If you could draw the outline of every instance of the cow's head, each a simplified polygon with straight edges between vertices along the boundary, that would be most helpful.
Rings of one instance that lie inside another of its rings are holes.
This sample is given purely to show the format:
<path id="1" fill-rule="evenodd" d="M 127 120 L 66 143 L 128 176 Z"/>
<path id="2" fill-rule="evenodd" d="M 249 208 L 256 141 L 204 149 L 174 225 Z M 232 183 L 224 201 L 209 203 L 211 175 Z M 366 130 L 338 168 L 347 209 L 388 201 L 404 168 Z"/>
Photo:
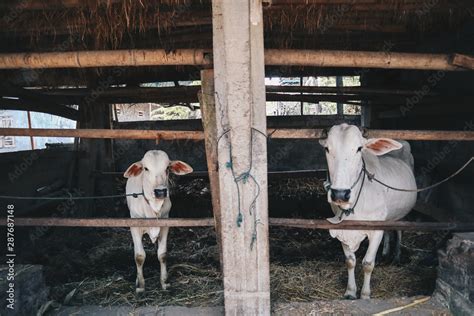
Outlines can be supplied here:
<path id="1" fill-rule="evenodd" d="M 360 187 L 356 185 L 363 166 L 362 156 L 373 155 L 379 156 L 402 147 L 400 143 L 392 139 L 380 138 L 366 139 L 358 127 L 353 125 L 341 124 L 332 127 L 327 134 L 327 138 L 321 139 L 320 143 L 325 149 L 331 185 L 328 194 L 328 202 L 339 206 L 342 208 L 347 209 L 354 205 L 357 195 L 354 191 Z"/>
<path id="2" fill-rule="evenodd" d="M 147 151 L 141 161 L 133 163 L 124 173 L 125 178 L 137 177 L 140 176 L 142 180 L 143 192 L 146 199 L 150 201 L 161 201 L 169 196 L 168 181 L 169 172 L 179 175 L 189 174 L 194 170 L 186 163 L 178 160 L 170 161 L 168 156 L 164 151 L 156 150 Z"/>

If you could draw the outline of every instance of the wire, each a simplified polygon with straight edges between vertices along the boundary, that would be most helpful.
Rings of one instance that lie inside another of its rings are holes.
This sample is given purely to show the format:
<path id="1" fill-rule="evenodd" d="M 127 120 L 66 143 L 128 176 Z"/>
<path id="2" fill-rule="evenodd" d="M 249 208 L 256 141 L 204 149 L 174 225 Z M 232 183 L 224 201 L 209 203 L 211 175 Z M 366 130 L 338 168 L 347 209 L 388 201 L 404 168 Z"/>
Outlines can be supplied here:
<path id="1" fill-rule="evenodd" d="M 235 183 L 237 194 L 237 204 L 238 212 L 236 220 L 237 227 L 240 227 L 244 219 L 244 213 L 242 212 L 241 197 L 241 189 L 238 183 L 247 184 L 251 180 L 256 187 L 256 192 L 249 206 L 249 215 L 253 217 L 253 228 L 250 246 L 251 251 L 257 239 L 257 225 L 262 223 L 258 218 L 255 210 L 256 204 L 261 192 L 261 187 L 252 172 L 253 166 L 253 155 L 254 133 L 258 133 L 268 139 L 267 135 L 263 132 L 251 126 L 251 131 L 250 136 L 251 138 L 249 146 L 250 164 L 246 171 L 239 174 L 235 173 L 232 155 L 232 145 L 229 140 L 229 159 L 225 165 L 227 169 L 230 169 L 234 183 Z M 226 129 L 217 139 L 217 148 L 223 137 L 227 135 L 232 129 Z M 220 99 L 218 93 L 215 92 L 217 101 L 220 105 Z"/>
<path id="2" fill-rule="evenodd" d="M 73 197 L 75 196 L 59 197 L 34 197 L 18 196 L 0 195 L 0 199 L 4 199 L 25 200 L 90 200 L 99 199 L 120 198 L 129 196 L 138 197 L 139 195 L 143 195 L 143 193 L 131 193 L 129 194 L 114 195 L 96 196 L 79 196 Z"/>

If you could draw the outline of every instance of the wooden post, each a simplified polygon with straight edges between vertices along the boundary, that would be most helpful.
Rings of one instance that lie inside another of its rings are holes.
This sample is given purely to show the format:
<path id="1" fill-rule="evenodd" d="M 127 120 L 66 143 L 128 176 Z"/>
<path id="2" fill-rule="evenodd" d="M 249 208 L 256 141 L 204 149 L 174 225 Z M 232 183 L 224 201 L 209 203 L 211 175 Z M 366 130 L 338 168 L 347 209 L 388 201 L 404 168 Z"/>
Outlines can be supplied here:
<path id="1" fill-rule="evenodd" d="M 303 116 L 304 114 L 304 101 L 300 101 L 300 115 Z M 303 76 L 300 76 L 300 87 L 304 86 L 303 85 Z M 303 93 L 300 93 L 300 95 L 303 95 Z"/>
<path id="2" fill-rule="evenodd" d="M 219 185 L 217 141 L 217 132 L 216 111 L 214 95 L 214 73 L 212 69 L 206 69 L 201 71 L 201 87 L 202 87 L 200 100 L 204 133 L 207 166 L 210 183 L 213 213 L 220 258 L 221 267 L 223 266 L 221 234 L 221 224 L 222 220 L 221 215 Z"/>
<path id="3" fill-rule="evenodd" d="M 337 103 L 337 115 L 342 116 L 343 116 L 344 112 L 344 104 L 342 103 Z M 343 87 L 343 80 L 342 76 L 336 76 L 336 87 L 338 88 Z M 340 94 L 339 91 L 338 94 Z"/>
<path id="4" fill-rule="evenodd" d="M 28 128 L 30 129 L 32 128 L 31 115 L 30 111 L 27 111 Z M 30 136 L 31 150 L 34 150 L 35 148 L 34 137 L 32 136 Z"/>
<path id="5" fill-rule="evenodd" d="M 266 121 L 264 73 L 263 24 L 261 0 L 241 0 L 235 1 L 213 0 L 213 34 L 216 112 L 217 130 L 222 235 L 224 295 L 226 315 L 270 315 L 270 292 L 268 228 L 267 164 Z"/>
<path id="6" fill-rule="evenodd" d="M 111 171 L 111 146 L 110 139 L 81 139 L 79 145 L 79 150 L 77 186 L 82 194 L 86 196 L 113 194 L 113 190 L 110 184 L 105 183 L 100 179 L 95 178 L 93 173 L 97 170 Z M 99 128 L 110 129 L 110 109 L 108 105 L 91 101 L 89 102 L 83 102 L 79 107 L 80 118 L 78 123 L 81 128 Z M 99 203 L 96 201 L 87 200 L 83 201 L 85 215 L 91 213 Z"/>

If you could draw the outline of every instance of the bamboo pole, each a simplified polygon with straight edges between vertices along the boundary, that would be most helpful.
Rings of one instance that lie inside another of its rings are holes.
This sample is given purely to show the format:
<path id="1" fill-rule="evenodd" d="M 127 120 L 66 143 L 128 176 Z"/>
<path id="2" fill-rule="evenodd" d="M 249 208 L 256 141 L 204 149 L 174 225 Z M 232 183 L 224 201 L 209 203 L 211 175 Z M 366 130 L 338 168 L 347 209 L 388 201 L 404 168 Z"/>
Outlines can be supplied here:
<path id="1" fill-rule="evenodd" d="M 94 129 L 39 129 L 17 128 L 0 128 L 0 135 L 5 136 L 24 136 L 47 137 L 70 137 L 89 138 L 138 139 L 167 140 L 189 139 L 187 140 L 204 140 L 204 135 L 202 131 L 180 131 L 164 130 L 160 131 L 146 130 L 138 130 L 122 129 L 116 130 Z M 367 130 L 366 136 L 372 138 L 384 137 L 387 138 L 426 141 L 474 141 L 474 131 L 446 131 L 424 130 L 377 130 Z M 267 130 L 268 138 L 276 139 L 320 139 L 325 133 L 323 129 L 278 129 L 270 128 Z"/>
<path id="2" fill-rule="evenodd" d="M 403 69 L 438 70 L 453 71 L 463 70 L 462 68 L 451 65 L 449 55 L 434 54 L 401 53 L 382 51 L 373 52 L 371 51 L 341 51 L 335 50 L 331 51 L 319 50 L 306 50 L 270 49 L 265 51 L 265 64 L 270 65 L 285 66 L 283 65 L 302 66 L 331 67 L 366 68 Z"/>
<path id="3" fill-rule="evenodd" d="M 419 222 L 397 221 L 353 221 L 347 220 L 337 224 L 332 224 L 325 220 L 302 219 L 286 218 L 270 218 L 269 221 L 270 226 L 279 227 L 291 227 L 309 229 L 318 229 L 365 230 L 393 230 L 416 231 L 458 231 L 463 232 L 474 231 L 474 222 Z M 214 226 L 214 218 L 209 218 L 188 219 L 180 218 L 171 219 L 121 218 L 32 218 L 16 217 L 14 222 L 16 226 L 40 226 L 63 227 L 210 227 Z M 0 225 L 4 226 L 8 222 L 4 217 L 0 221 Z"/>
<path id="4" fill-rule="evenodd" d="M 20 53 L 0 54 L 0 69 L 5 69 L 28 68 L 32 69 L 43 68 L 76 68 L 99 67 L 124 66 L 145 66 L 168 65 L 210 65 L 211 63 L 209 51 L 201 49 L 182 49 L 169 53 L 162 49 L 132 49 L 130 50 L 87 51 L 61 52 L 29 53 Z"/>
<path id="5" fill-rule="evenodd" d="M 10 69 L 27 68 L 31 69 L 44 68 L 78 68 L 124 66 L 155 66 L 178 65 L 189 65 L 206 66 L 212 64 L 211 57 L 211 49 L 179 49 L 170 54 L 163 49 L 130 50 L 88 51 L 35 53 L 16 53 L 0 54 L 0 69 Z M 329 67 L 368 68 L 433 70 L 455 71 L 466 70 L 452 64 L 452 58 L 446 54 L 431 54 L 403 53 L 380 51 L 375 52 L 369 51 L 310 50 L 268 49 L 265 52 L 265 64 L 276 66 L 306 66 Z"/>

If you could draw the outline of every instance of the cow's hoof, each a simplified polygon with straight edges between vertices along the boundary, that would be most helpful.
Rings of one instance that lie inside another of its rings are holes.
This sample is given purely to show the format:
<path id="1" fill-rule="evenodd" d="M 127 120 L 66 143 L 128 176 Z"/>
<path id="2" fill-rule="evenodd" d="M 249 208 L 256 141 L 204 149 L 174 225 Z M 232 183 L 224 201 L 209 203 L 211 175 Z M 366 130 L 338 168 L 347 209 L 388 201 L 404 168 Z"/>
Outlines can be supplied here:
<path id="1" fill-rule="evenodd" d="M 136 288 L 136 294 L 141 294 L 145 292 L 145 288 Z"/>
<path id="2" fill-rule="evenodd" d="M 354 295 L 350 294 L 345 294 L 344 297 L 344 299 L 349 300 L 356 300 L 356 297 Z"/>
<path id="3" fill-rule="evenodd" d="M 367 300 L 370 299 L 370 294 L 367 295 L 361 294 L 361 299 Z"/>
<path id="4" fill-rule="evenodd" d="M 163 290 L 167 290 L 170 286 L 170 283 L 163 283 L 165 282 L 161 283 L 162 288 Z"/>

